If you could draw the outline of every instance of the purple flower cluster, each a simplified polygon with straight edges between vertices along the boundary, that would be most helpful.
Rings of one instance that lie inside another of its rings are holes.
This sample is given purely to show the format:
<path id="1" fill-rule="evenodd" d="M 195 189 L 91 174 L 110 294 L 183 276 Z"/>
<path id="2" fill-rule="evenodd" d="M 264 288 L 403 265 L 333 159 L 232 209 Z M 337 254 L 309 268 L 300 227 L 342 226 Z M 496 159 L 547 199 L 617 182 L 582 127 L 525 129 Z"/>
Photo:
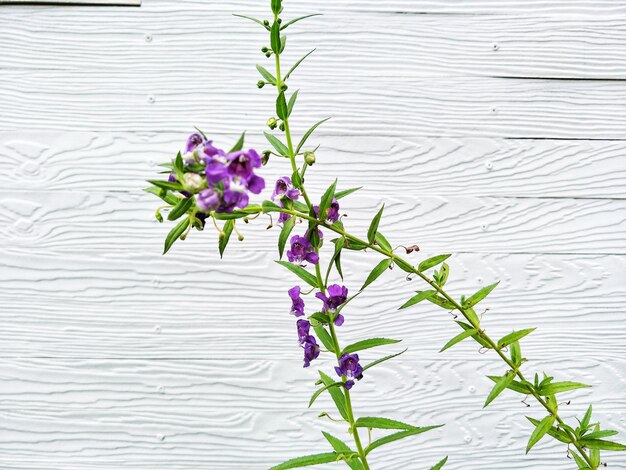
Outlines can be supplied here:
<path id="1" fill-rule="evenodd" d="M 291 289 L 288 292 L 292 302 L 291 314 L 297 317 L 304 316 L 304 308 L 305 307 L 304 302 L 300 295 L 302 289 L 298 286 L 296 286 Z"/>
<path id="2" fill-rule="evenodd" d="M 297 321 L 298 340 L 304 351 L 304 363 L 303 367 L 309 367 L 311 362 L 319 356 L 320 350 L 319 346 L 314 336 L 309 334 L 311 324 L 306 320 L 301 319 Z"/>
<path id="3" fill-rule="evenodd" d="M 339 366 L 334 368 L 336 372 L 340 377 L 345 376 L 347 380 L 345 381 L 344 385 L 346 389 L 350 390 L 354 384 L 354 380 L 360 380 L 363 376 L 363 367 L 359 363 L 359 356 L 356 354 L 344 354 L 339 360 Z"/>
<path id="4" fill-rule="evenodd" d="M 347 301 L 348 291 L 347 287 L 335 284 L 327 287 L 327 295 L 321 292 L 316 293 L 317 298 L 323 301 L 324 304 L 322 312 L 326 313 L 333 314 Z M 341 326 L 344 322 L 344 315 L 338 314 L 334 322 L 336 326 Z"/>
<path id="5" fill-rule="evenodd" d="M 290 239 L 291 249 L 287 251 L 287 257 L 290 262 L 297 263 L 301 265 L 307 262 L 314 264 L 318 264 L 319 260 L 319 256 L 310 242 L 306 237 L 295 235 Z"/>
<path id="6" fill-rule="evenodd" d="M 271 198 L 273 201 L 277 201 L 281 208 L 285 208 L 288 201 L 294 201 L 298 199 L 300 195 L 300 191 L 293 186 L 292 181 L 289 177 L 285 176 L 280 178 L 276 181 L 275 188 L 272 194 Z M 283 223 L 291 217 L 289 214 L 281 213 L 279 217 L 279 223 Z"/>
<path id="7" fill-rule="evenodd" d="M 254 149 L 236 151 L 231 153 L 226 153 L 222 150 L 213 146 L 212 141 L 207 141 L 201 134 L 195 133 L 188 138 L 183 159 L 189 169 L 193 164 L 200 167 L 199 172 L 190 171 L 185 173 L 184 185 L 187 193 L 197 194 L 196 204 L 201 211 L 208 213 L 212 211 L 219 212 L 231 212 L 236 208 L 245 208 L 249 202 L 249 193 L 258 194 L 265 188 L 265 180 L 254 173 L 254 170 L 261 167 L 261 158 Z"/>

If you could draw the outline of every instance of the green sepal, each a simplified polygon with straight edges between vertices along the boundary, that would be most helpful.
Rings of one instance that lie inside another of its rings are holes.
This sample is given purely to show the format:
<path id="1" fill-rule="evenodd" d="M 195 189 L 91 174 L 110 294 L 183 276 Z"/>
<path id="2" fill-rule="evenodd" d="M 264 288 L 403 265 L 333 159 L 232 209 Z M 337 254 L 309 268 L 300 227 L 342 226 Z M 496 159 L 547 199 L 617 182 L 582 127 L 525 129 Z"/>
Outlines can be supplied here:
<path id="1" fill-rule="evenodd" d="M 278 244 L 279 258 L 282 258 L 285 246 L 289 236 L 291 233 L 295 225 L 295 217 L 291 217 L 285 221 L 279 235 Z"/>
<path id="2" fill-rule="evenodd" d="M 178 240 L 188 227 L 190 223 L 190 221 L 188 217 L 179 222 L 168 234 L 165 240 L 164 245 L 164 249 L 163 254 L 167 253 L 176 240 Z"/>
<path id="3" fill-rule="evenodd" d="M 370 339 L 362 340 L 349 345 L 344 348 L 341 355 L 348 354 L 363 350 L 386 345 L 395 344 L 401 342 L 401 340 L 397 340 L 385 338 L 372 338 Z"/>
<path id="4" fill-rule="evenodd" d="M 223 235 L 220 235 L 218 244 L 220 256 L 222 258 L 227 245 L 228 245 L 233 229 L 235 225 L 235 220 L 229 220 L 224 223 L 223 229 Z"/>
<path id="5" fill-rule="evenodd" d="M 508 387 L 514 379 L 515 375 L 512 371 L 508 371 L 504 376 L 500 377 L 489 394 L 483 406 L 483 408 L 487 407 L 496 397 L 500 395 L 502 391 Z"/>
<path id="6" fill-rule="evenodd" d="M 317 278 L 303 268 L 299 266 L 289 262 L 281 261 L 274 261 L 283 266 L 295 274 L 301 279 L 311 286 L 315 288 L 320 288 Z"/>
<path id="7" fill-rule="evenodd" d="M 379 225 L 384 209 L 384 203 L 381 209 L 377 213 L 372 220 L 368 229 L 367 235 L 368 241 L 370 245 L 374 244 L 376 235 Z"/>
<path id="8" fill-rule="evenodd" d="M 436 294 L 436 291 L 432 290 L 428 290 L 424 291 L 418 291 L 417 294 L 410 299 L 398 308 L 401 309 L 407 308 L 423 301 L 432 296 Z"/>
<path id="9" fill-rule="evenodd" d="M 379 277 L 388 269 L 389 269 L 392 263 L 392 259 L 388 258 L 378 263 L 370 273 L 362 286 L 360 290 L 363 290 L 373 282 Z"/>
<path id="10" fill-rule="evenodd" d="M 185 214 L 186 214 L 189 209 L 193 206 L 194 202 L 194 198 L 190 197 L 190 198 L 181 199 L 178 203 L 169 213 L 167 218 L 170 222 L 176 220 Z"/>

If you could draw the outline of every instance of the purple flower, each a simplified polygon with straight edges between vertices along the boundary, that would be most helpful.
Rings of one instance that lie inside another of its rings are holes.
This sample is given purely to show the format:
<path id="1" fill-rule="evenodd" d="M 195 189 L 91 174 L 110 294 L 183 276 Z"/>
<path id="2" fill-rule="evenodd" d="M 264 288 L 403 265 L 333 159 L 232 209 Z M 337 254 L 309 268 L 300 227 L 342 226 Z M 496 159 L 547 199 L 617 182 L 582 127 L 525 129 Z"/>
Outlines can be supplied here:
<path id="1" fill-rule="evenodd" d="M 339 211 L 340 209 L 338 201 L 334 197 L 328 209 L 326 209 L 325 220 L 331 223 L 336 222 L 339 218 Z M 320 218 L 319 211 L 319 206 L 314 206 L 314 210 L 317 218 Z"/>
<path id="2" fill-rule="evenodd" d="M 346 302 L 348 294 L 348 289 L 344 286 L 340 286 L 335 284 L 328 287 L 327 291 L 327 295 L 321 292 L 316 293 L 316 297 L 324 302 L 322 312 L 333 314 Z M 336 326 L 341 326 L 344 322 L 344 318 L 340 313 L 336 318 L 334 322 Z"/>
<path id="3" fill-rule="evenodd" d="M 196 204 L 202 211 L 206 212 L 210 212 L 216 210 L 220 205 L 220 198 L 218 193 L 214 189 L 210 188 L 209 189 L 205 189 L 199 192 L 196 199 Z"/>
<path id="4" fill-rule="evenodd" d="M 291 314 L 299 317 L 304 315 L 304 309 L 305 305 L 303 300 L 300 295 L 301 294 L 301 290 L 299 286 L 295 286 L 288 291 L 289 296 L 292 300 Z"/>
<path id="5" fill-rule="evenodd" d="M 301 264 L 305 262 L 309 262 L 312 264 L 317 264 L 319 260 L 319 255 L 315 252 L 313 247 L 307 238 L 296 235 L 290 239 L 291 249 L 287 251 L 287 256 L 289 261 Z"/>
<path id="6" fill-rule="evenodd" d="M 271 198 L 272 200 L 281 199 L 285 197 L 293 201 L 298 199 L 300 192 L 293 186 L 290 178 L 286 176 L 280 178 L 276 181 L 275 188 L 272 194 Z"/>
<path id="7" fill-rule="evenodd" d="M 212 158 L 216 156 L 222 156 L 226 153 L 224 151 L 213 146 L 213 141 L 205 141 L 202 146 L 199 150 L 204 154 L 205 161 Z"/>
<path id="8" fill-rule="evenodd" d="M 228 162 L 228 170 L 231 176 L 235 177 L 239 177 L 247 181 L 253 176 L 254 168 L 261 168 L 261 160 L 256 151 L 251 149 L 247 151 L 239 151 L 226 155 L 226 159 Z"/>
<path id="9" fill-rule="evenodd" d="M 306 320 L 301 319 L 297 321 L 297 325 L 298 339 L 300 344 L 303 344 L 309 335 L 310 325 L 311 327 L 310 322 Z"/>
<path id="10" fill-rule="evenodd" d="M 304 351 L 304 368 L 309 367 L 311 361 L 317 358 L 320 353 L 320 349 L 314 336 L 308 335 L 301 341 Z"/>
<path id="11" fill-rule="evenodd" d="M 204 139 L 201 134 L 197 133 L 193 133 L 188 137 L 185 150 L 186 153 L 189 153 L 196 149 L 199 146 L 204 143 Z"/>
<path id="12" fill-rule="evenodd" d="M 354 384 L 354 380 L 360 380 L 363 376 L 363 369 L 359 362 L 359 356 L 356 354 L 344 354 L 339 360 L 339 366 L 334 369 L 339 376 L 345 376 L 347 380 L 344 385 L 347 390 L 351 389 Z"/>

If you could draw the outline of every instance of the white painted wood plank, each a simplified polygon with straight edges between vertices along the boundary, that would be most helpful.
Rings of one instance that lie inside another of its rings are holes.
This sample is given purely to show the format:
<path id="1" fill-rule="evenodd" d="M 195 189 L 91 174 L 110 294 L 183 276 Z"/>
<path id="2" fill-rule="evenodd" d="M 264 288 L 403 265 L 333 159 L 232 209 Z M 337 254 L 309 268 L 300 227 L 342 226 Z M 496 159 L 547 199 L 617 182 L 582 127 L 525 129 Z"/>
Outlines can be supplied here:
<path id="1" fill-rule="evenodd" d="M 307 182 L 311 191 L 321 194 L 328 183 L 341 173 L 341 184 L 350 187 L 366 185 L 364 189 L 387 195 L 408 192 L 413 195 L 424 194 L 445 194 L 557 197 L 626 198 L 626 175 L 624 159 L 626 141 L 576 141 L 522 140 L 478 138 L 426 138 L 407 135 L 401 138 L 334 136 L 320 130 L 312 139 L 323 147 L 317 152 L 318 162 L 314 169 L 315 179 Z M 5 190 L 136 191 L 145 179 L 155 174 L 156 164 L 170 160 L 188 136 L 184 133 L 120 133 L 38 132 L 25 130 L 18 132 L 0 132 L 0 186 Z M 275 159 L 261 171 L 270 181 L 285 170 L 283 163 Z M 264 150 L 268 143 L 257 135 L 248 135 L 246 145 Z M 215 142 L 226 147 L 237 139 L 237 135 L 214 135 Z M 379 185 L 382 174 L 384 183 Z"/>
<path id="2" fill-rule="evenodd" d="M 288 315 L 289 301 L 286 292 L 298 280 L 272 261 L 274 256 L 249 252 L 230 253 L 222 262 L 206 242 L 193 248 L 188 245 L 166 257 L 116 249 L 114 242 L 108 242 L 109 252 L 101 255 L 66 252 L 56 256 L 49 252 L 3 250 L 0 260 L 0 338 L 0 357 L 98 357 L 251 358 L 273 355 L 299 360 L 302 352 L 295 345 L 294 318 Z M 497 338 L 517 328 L 539 327 L 524 345 L 528 359 L 566 357 L 573 351 L 593 351 L 593 357 L 618 357 L 626 352 L 624 342 L 619 340 L 626 333 L 623 281 L 626 275 L 625 256 L 461 255 L 452 258 L 449 290 L 457 296 L 469 294 L 499 279 L 501 284 L 480 307 L 488 309 L 484 326 Z M 407 282 L 403 273 L 394 269 L 378 281 L 346 311 L 346 324 L 341 333 L 342 342 L 355 342 L 376 331 L 378 335 L 406 340 L 404 346 L 431 358 L 456 331 L 451 315 L 427 303 L 399 313 L 396 309 L 424 285 L 417 281 Z M 376 261 L 371 255 L 345 255 L 343 262 L 349 289 L 356 292 Z M 445 358 L 476 357 L 477 346 L 447 351 Z M 320 303 L 312 297 L 306 300 L 309 310 Z"/>
<path id="3" fill-rule="evenodd" d="M 626 254 L 626 241 L 622 235 L 626 225 L 626 200 L 598 199 L 551 199 L 445 196 L 413 196 L 402 191 L 391 197 L 375 196 L 375 188 L 360 193 L 342 201 L 341 211 L 349 216 L 344 220 L 347 230 L 355 234 L 365 234 L 372 216 L 382 204 L 386 204 L 385 215 L 380 226 L 394 246 L 418 244 L 426 252 L 567 253 L 607 253 Z M 160 253 L 164 238 L 174 225 L 168 222 L 160 225 L 154 218 L 154 213 L 161 201 L 149 194 L 139 191 L 135 194 L 68 192 L 0 192 L 0 240 L 4 246 L 28 252 L 83 252 L 95 255 L 111 253 L 113 247 L 122 252 L 140 252 L 150 256 Z M 240 224 L 246 239 L 244 248 L 274 252 L 278 233 L 266 231 L 269 216 L 262 216 L 247 225 Z M 210 224 L 203 233 L 194 231 L 188 241 L 187 247 L 205 252 L 216 243 L 217 235 Z M 182 244 L 174 249 L 174 254 L 184 249 Z M 312 198 L 321 197 L 321 192 L 311 194 Z M 297 228 L 295 233 L 305 231 Z"/>
<path id="4" fill-rule="evenodd" d="M 301 108 L 306 110 L 305 119 L 301 113 L 294 116 L 294 129 L 301 133 L 313 122 L 324 116 L 335 117 L 326 128 L 334 133 L 370 135 L 374 132 L 378 135 L 458 136 L 623 139 L 626 131 L 626 82 L 610 81 L 567 81 L 482 78 L 427 80 L 404 76 L 381 75 L 375 82 L 368 77 L 349 76 L 339 71 L 325 84 L 307 79 L 299 82 L 307 92 L 299 99 Z M 204 76 L 183 71 L 157 75 L 144 72 L 106 72 L 85 70 L 69 75 L 61 71 L 6 71 L 0 94 L 0 130 L 27 128 L 41 130 L 186 131 L 195 125 L 217 132 L 259 131 L 273 109 L 273 97 L 268 90 L 257 90 L 252 74 L 243 76 L 236 70 L 223 66 Z"/>
<path id="5" fill-rule="evenodd" d="M 319 52 L 311 59 L 316 66 L 307 68 L 307 74 L 318 83 L 338 72 L 353 76 L 370 76 L 373 69 L 397 76 L 429 77 L 478 75 L 482 76 L 607 78 L 626 79 L 626 29 L 624 18 L 563 18 L 538 18 L 533 10 L 528 10 L 529 17 L 489 16 L 392 15 L 355 11 L 348 15 L 332 11 L 321 17 L 302 22 L 288 32 L 290 39 L 288 57 L 317 46 Z M 236 74 L 251 78 L 256 72 L 248 67 L 251 61 L 264 62 L 259 50 L 267 39 L 263 29 L 215 8 L 213 4 L 185 5 L 168 9 L 146 4 L 142 10 L 121 12 L 111 9 L 94 12 L 88 9 L 45 9 L 34 15 L 29 10 L 15 9 L 4 11 L 0 21 L 0 46 L 4 52 L 1 69 L 127 70 L 163 73 L 189 69 L 190 57 L 202 57 L 209 63 L 238 67 Z M 220 23 L 220 29 L 206 28 L 206 23 Z M 195 21 L 200 14 L 204 22 Z"/>
<path id="6" fill-rule="evenodd" d="M 314 370 L 304 370 L 286 361 L 267 358 L 255 361 L 81 361 L 24 359 L 0 362 L 2 432 L 0 436 L 0 466 L 19 469 L 42 465 L 67 468 L 133 468 L 218 469 L 265 468 L 286 458 L 326 448 L 320 430 L 329 430 L 348 441 L 344 428 L 315 417 L 332 405 L 323 395 L 310 411 L 305 408 L 315 375 Z M 449 453 L 451 469 L 467 468 L 466 460 L 481 461 L 481 468 L 502 469 L 494 455 L 507 462 L 507 468 L 533 469 L 548 462 L 553 469 L 569 469 L 558 443 L 541 443 L 529 457 L 523 454 L 524 438 L 530 431 L 523 414 L 539 415 L 537 407 L 525 408 L 515 395 L 506 393 L 488 410 L 480 409 L 490 386 L 481 376 L 494 371 L 493 364 L 484 360 L 469 363 L 464 361 L 390 363 L 373 370 L 353 391 L 357 415 L 383 414 L 419 424 L 447 423 L 446 427 L 415 439 L 411 445 L 395 445 L 392 452 L 372 452 L 374 468 L 410 468 L 410 461 L 434 462 Z M 593 398 L 596 416 L 623 433 L 626 429 L 619 418 L 626 406 L 621 390 L 625 385 L 623 361 L 600 361 L 586 357 L 572 369 L 567 364 L 547 361 L 539 365 L 566 379 L 591 380 L 595 389 L 571 393 L 572 405 L 563 407 L 563 414 L 569 418 L 583 413 L 589 400 Z M 624 458 L 613 452 L 608 462 L 617 469 Z M 229 404 L 229 409 L 219 408 L 215 404 Z"/>

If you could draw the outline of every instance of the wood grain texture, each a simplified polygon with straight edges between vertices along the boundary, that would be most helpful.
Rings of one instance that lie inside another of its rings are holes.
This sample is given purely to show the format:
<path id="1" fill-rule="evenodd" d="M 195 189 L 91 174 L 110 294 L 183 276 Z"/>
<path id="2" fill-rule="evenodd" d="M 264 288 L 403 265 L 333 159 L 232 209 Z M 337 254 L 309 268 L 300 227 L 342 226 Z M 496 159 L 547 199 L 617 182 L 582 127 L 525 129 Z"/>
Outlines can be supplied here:
<path id="1" fill-rule="evenodd" d="M 439 15 L 407 15 L 365 11 L 356 6 L 343 14 L 331 12 L 299 24 L 287 32 L 294 49 L 288 51 L 290 59 L 298 52 L 317 47 L 317 52 L 306 68 L 306 75 L 318 83 L 337 74 L 348 76 L 368 76 L 373 68 L 383 75 L 422 77 L 478 76 L 619 79 L 626 79 L 626 36 L 625 17 L 539 17 L 530 9 L 527 17 L 498 15 L 449 16 L 443 21 Z M 101 72 L 106 70 L 149 71 L 156 74 L 189 69 L 190 57 L 202 57 L 209 63 L 239 67 L 247 78 L 255 72 L 248 67 L 252 61 L 267 61 L 251 43 L 262 43 L 265 39 L 263 30 L 249 22 L 235 17 L 211 3 L 178 6 L 174 8 L 147 3 L 141 10 L 120 12 L 110 8 L 94 13 L 86 10 L 45 9 L 34 15 L 29 10 L 15 9 L 4 12 L 0 20 L 0 45 L 4 52 L 1 69 L 39 69 L 77 71 L 87 69 Z M 223 25 L 218 39 L 214 30 L 206 28 L 207 22 Z M 206 43 L 219 45 L 207 50 Z M 325 35 L 316 35 L 318 30 L 325 30 Z M 247 12 L 247 7 L 236 11 Z M 201 15 L 204 21 L 195 21 Z"/>
<path id="2" fill-rule="evenodd" d="M 0 469 L 264 470 L 282 460 L 326 448 L 321 429 L 350 440 L 343 426 L 316 417 L 322 410 L 332 411 L 327 396 L 307 410 L 316 368 L 304 369 L 286 293 L 295 281 L 274 263 L 277 229 L 266 233 L 267 218 L 242 227 L 246 241 L 231 244 L 223 261 L 218 258 L 215 232 L 196 233 L 161 258 L 162 242 L 168 228 L 151 220 L 159 201 L 139 191 L 198 124 L 226 148 L 247 128 L 249 146 L 266 148 L 260 132 L 274 105 L 270 92 L 253 87 L 263 31 L 231 15 L 232 11 L 266 17 L 266 1 L 146 0 L 140 9 L 2 6 L 0 28 Z M 418 243 L 423 251 L 411 257 L 417 262 L 429 255 L 452 251 L 450 292 L 467 295 L 498 279 L 502 282 L 482 305 L 484 327 L 497 338 L 517 328 L 538 327 L 523 343 L 526 373 L 549 371 L 560 380 L 578 380 L 594 386 L 568 395 L 572 403 L 560 406 L 567 419 L 583 413 L 589 403 L 606 426 L 626 433 L 626 290 L 626 66 L 626 4 L 620 0 L 419 0 L 346 0 L 321 4 L 306 0 L 287 3 L 292 16 L 323 10 L 324 16 L 301 23 L 289 33 L 288 61 L 317 46 L 319 50 L 295 74 L 291 89 L 303 88 L 292 124 L 299 135 L 320 118 L 334 116 L 317 134 L 318 160 L 306 183 L 316 199 L 337 175 L 341 187 L 366 186 L 341 204 L 351 231 L 365 235 L 370 215 L 384 202 L 387 206 L 381 227 L 394 246 Z M 528 457 L 523 452 L 530 429 L 524 415 L 542 417 L 536 405 L 528 409 L 507 393 L 486 410 L 481 407 L 491 385 L 483 375 L 505 372 L 500 364 L 468 341 L 440 354 L 436 353 L 457 331 L 451 315 L 424 303 L 404 312 L 396 308 L 422 286 L 396 269 L 387 273 L 347 309 L 340 341 L 345 345 L 375 333 L 404 340 L 393 348 L 363 351 L 365 362 L 408 347 L 403 357 L 370 370 L 353 394 L 357 415 L 383 415 L 423 425 L 445 423 L 446 427 L 371 455 L 374 469 L 423 470 L 450 454 L 449 470 L 570 470 L 563 445 L 542 441 Z M 372 254 L 350 253 L 343 260 L 347 286 L 355 293 L 377 260 Z M 261 171 L 268 183 L 288 172 L 287 163 L 274 159 Z M 626 468 L 626 455 L 604 454 L 610 468 Z M 315 365 L 332 372 L 330 359 L 323 355 Z M 320 304 L 317 299 L 306 297 L 307 309 Z"/>
<path id="3" fill-rule="evenodd" d="M 363 192 L 375 192 L 386 196 L 406 192 L 416 195 L 441 194 L 474 196 L 612 198 L 626 198 L 626 172 L 614 170 L 626 167 L 624 161 L 625 143 L 618 141 L 596 141 L 524 140 L 477 138 L 426 138 L 408 135 L 396 138 L 375 136 L 330 135 L 322 127 L 314 139 L 321 144 L 313 180 L 307 180 L 308 187 L 320 195 L 330 182 L 340 173 L 340 184 L 349 187 L 365 186 Z M 123 191 L 134 192 L 143 187 L 145 179 L 157 175 L 157 164 L 170 160 L 186 139 L 187 133 L 111 133 L 15 131 L 0 133 L 0 187 L 7 191 Z M 284 162 L 275 159 L 260 172 L 269 180 L 289 170 Z M 212 135 L 217 145 L 227 147 L 239 137 L 233 135 Z M 263 138 L 253 134 L 247 137 L 248 146 L 264 149 L 268 144 Z"/>

